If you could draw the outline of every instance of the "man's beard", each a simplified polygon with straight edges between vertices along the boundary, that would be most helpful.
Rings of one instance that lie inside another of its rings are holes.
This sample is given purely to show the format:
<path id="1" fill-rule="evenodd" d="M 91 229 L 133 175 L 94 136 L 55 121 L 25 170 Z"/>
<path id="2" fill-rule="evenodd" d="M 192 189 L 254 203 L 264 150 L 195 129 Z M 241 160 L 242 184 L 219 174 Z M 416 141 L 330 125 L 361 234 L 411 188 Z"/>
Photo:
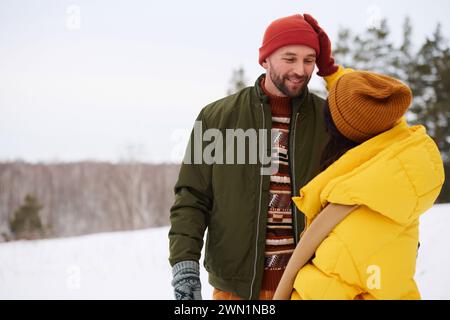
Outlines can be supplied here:
<path id="1" fill-rule="evenodd" d="M 278 90 L 288 97 L 293 98 L 299 97 L 307 86 L 311 78 L 307 76 L 299 76 L 295 74 L 287 75 L 279 75 L 275 73 L 272 68 L 269 74 L 271 80 Z M 301 85 L 297 88 L 289 88 L 287 84 L 290 79 L 302 81 Z"/>

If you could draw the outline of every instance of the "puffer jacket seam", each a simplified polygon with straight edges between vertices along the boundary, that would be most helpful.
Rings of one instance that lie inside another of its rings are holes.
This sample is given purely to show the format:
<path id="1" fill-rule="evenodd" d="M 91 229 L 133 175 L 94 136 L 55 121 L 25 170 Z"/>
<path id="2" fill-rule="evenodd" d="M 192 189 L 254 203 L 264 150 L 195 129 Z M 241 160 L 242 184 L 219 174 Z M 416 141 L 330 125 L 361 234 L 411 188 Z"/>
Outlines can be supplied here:
<path id="1" fill-rule="evenodd" d="M 358 270 L 357 266 L 354 260 L 353 256 L 346 243 L 340 238 L 338 234 L 334 233 L 334 234 L 336 237 L 341 243 L 343 247 L 347 252 L 347 253 L 349 256 L 353 267 L 357 274 L 359 282 L 360 285 L 364 284 L 363 283 L 359 273 Z M 339 275 L 339 279 L 343 282 L 349 285 L 352 285 L 344 281 Z M 336 263 L 337 265 L 337 260 Z M 353 284 L 352 286 L 354 286 Z"/>
<path id="2" fill-rule="evenodd" d="M 403 163 L 400 159 L 398 155 L 394 156 L 394 157 L 398 162 L 403 170 L 411 186 L 414 191 L 416 196 L 415 203 L 413 211 L 408 218 L 409 221 L 411 217 L 411 216 L 417 212 L 417 208 L 419 204 L 418 197 L 419 199 L 419 195 L 415 185 L 414 184 L 405 167 Z"/>

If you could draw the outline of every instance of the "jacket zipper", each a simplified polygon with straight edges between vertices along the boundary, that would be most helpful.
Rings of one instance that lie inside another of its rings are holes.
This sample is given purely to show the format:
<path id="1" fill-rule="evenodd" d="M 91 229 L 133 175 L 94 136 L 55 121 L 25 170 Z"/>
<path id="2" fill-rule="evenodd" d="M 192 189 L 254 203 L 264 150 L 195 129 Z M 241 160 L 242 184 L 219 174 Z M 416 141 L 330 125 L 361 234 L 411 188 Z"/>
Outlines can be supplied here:
<path id="1" fill-rule="evenodd" d="M 296 186 L 295 163 L 295 135 L 296 127 L 299 115 L 299 113 L 297 113 L 295 117 L 295 119 L 292 132 L 290 130 L 290 136 L 292 133 L 293 137 L 290 141 L 291 145 L 290 144 L 289 150 L 293 150 L 290 153 L 292 156 L 289 156 L 290 168 L 292 180 L 291 193 L 292 191 L 291 197 L 296 195 Z M 297 209 L 295 205 L 292 200 L 291 203 L 291 208 L 293 220 L 294 234 L 294 241 L 297 246 L 299 240 L 298 227 L 297 218 L 298 220 Z"/>
<path id="2" fill-rule="evenodd" d="M 256 276 L 256 272 L 258 256 L 258 251 L 259 229 L 261 211 L 262 193 L 263 174 L 262 176 L 263 163 L 261 163 L 260 173 L 259 199 L 258 214 L 256 230 L 256 241 L 255 248 L 256 246 L 255 254 L 254 267 L 254 271 L 253 278 L 251 283 L 250 294 L 249 300 L 251 300 L 253 293 L 253 289 L 254 283 Z M 264 107 L 262 102 L 260 105 L 262 113 L 263 124 L 262 128 L 264 131 L 265 127 L 265 120 Z"/>

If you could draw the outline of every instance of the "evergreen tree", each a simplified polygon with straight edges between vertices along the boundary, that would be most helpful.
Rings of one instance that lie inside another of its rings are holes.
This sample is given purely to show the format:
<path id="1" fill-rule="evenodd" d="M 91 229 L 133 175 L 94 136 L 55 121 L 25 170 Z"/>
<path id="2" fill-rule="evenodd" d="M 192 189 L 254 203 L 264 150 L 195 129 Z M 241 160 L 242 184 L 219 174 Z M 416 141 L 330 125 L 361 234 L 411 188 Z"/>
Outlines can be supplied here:
<path id="1" fill-rule="evenodd" d="M 232 77 L 230 81 L 230 87 L 227 91 L 227 94 L 230 95 L 240 91 L 241 90 L 247 86 L 246 82 L 247 82 L 245 75 L 245 72 L 242 66 L 239 68 L 233 71 Z"/>
<path id="2" fill-rule="evenodd" d="M 34 239 L 42 237 L 44 234 L 43 228 L 39 214 L 39 212 L 43 207 L 37 200 L 36 198 L 28 194 L 25 198 L 25 203 L 18 208 L 15 212 L 12 219 L 10 221 L 10 229 L 14 235 L 15 239 Z"/>
<path id="3" fill-rule="evenodd" d="M 351 55 L 350 66 L 356 69 L 363 70 L 369 70 L 375 72 L 390 74 L 390 75 L 394 73 L 393 63 L 395 56 L 395 51 L 393 45 L 389 40 L 389 36 L 390 32 L 387 24 L 387 20 L 385 19 L 381 21 L 379 28 L 368 28 L 363 34 L 355 36 L 352 42 Z M 345 49 L 341 48 L 342 49 L 345 53 Z"/>
<path id="4" fill-rule="evenodd" d="M 411 73 L 412 75 L 414 62 L 412 49 L 413 50 L 411 37 L 412 35 L 412 27 L 410 18 L 406 16 L 403 26 L 403 40 L 401 45 L 399 49 L 394 49 L 393 53 L 393 57 L 394 57 L 392 62 L 393 66 L 393 71 L 391 75 L 410 84 Z"/>
<path id="5" fill-rule="evenodd" d="M 341 65 L 348 67 L 353 67 L 354 69 L 353 62 L 353 51 L 351 45 L 353 42 L 351 31 L 349 29 L 341 27 L 338 32 L 338 36 L 337 41 L 333 44 L 334 48 L 333 50 L 333 54 L 337 62 Z"/>
<path id="6" fill-rule="evenodd" d="M 411 73 L 408 80 L 415 95 L 414 103 L 410 111 L 414 116 L 413 123 L 424 125 L 430 135 L 435 141 L 440 149 L 444 164 L 446 176 L 450 177 L 450 128 L 449 124 L 450 116 L 450 50 L 442 35 L 440 25 L 438 25 L 432 39 L 427 39 L 419 51 L 411 67 Z M 450 184 L 447 180 L 439 198 L 439 202 L 450 202 Z"/>

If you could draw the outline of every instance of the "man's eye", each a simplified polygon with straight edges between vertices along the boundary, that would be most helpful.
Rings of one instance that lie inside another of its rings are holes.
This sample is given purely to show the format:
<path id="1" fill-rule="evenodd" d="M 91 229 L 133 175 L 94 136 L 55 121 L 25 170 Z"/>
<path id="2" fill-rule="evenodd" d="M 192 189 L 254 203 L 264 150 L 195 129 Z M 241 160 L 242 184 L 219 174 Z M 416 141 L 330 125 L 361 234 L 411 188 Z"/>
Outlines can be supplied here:
<path id="1" fill-rule="evenodd" d="M 313 60 L 306 60 L 305 63 L 309 64 L 313 64 L 316 62 Z"/>
<path id="2" fill-rule="evenodd" d="M 285 58 L 284 60 L 290 63 L 292 63 L 296 60 L 292 59 Z"/>

